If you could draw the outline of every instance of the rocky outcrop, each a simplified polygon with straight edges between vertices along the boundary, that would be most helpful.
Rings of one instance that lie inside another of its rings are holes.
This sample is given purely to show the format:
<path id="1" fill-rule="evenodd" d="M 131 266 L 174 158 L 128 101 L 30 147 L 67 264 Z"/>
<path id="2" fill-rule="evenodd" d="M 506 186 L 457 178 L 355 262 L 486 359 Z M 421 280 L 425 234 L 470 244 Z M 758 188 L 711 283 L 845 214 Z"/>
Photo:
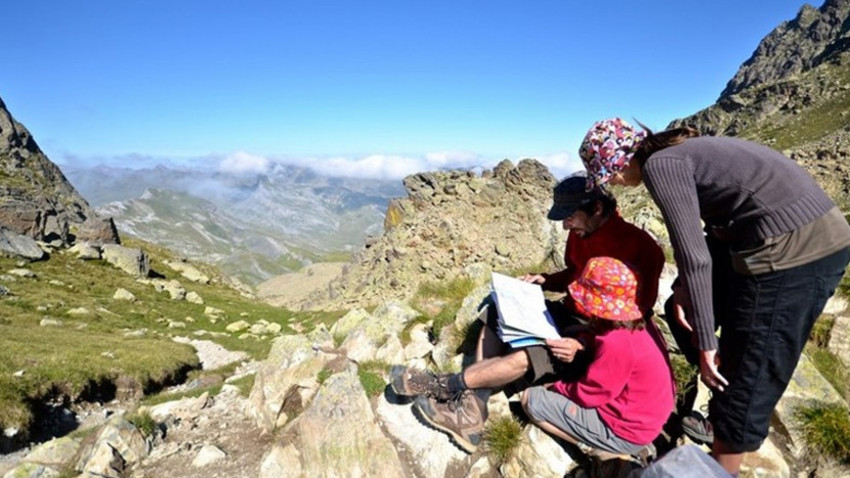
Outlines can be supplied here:
<path id="1" fill-rule="evenodd" d="M 77 192 L 54 163 L 44 155 L 27 129 L 13 118 L 0 98 L 0 185 L 0 224 L 14 232 L 45 242 L 59 241 L 66 244 L 73 243 L 72 229 L 94 215 L 87 202 Z"/>
<path id="2" fill-rule="evenodd" d="M 721 99 L 727 98 L 749 88 L 786 79 L 834 59 L 838 53 L 847 50 L 850 45 L 850 31 L 847 27 L 847 20 L 850 13 L 850 3 L 846 0 L 826 0 L 818 10 L 807 3 L 803 5 L 795 19 L 782 23 L 761 41 L 751 58 L 744 63 L 736 74 L 728 83 L 721 95 Z"/>
<path id="3" fill-rule="evenodd" d="M 737 136 L 757 141 L 782 151 L 807 169 L 843 209 L 850 207 L 850 103 L 850 0 L 826 0 L 819 10 L 805 4 L 795 19 L 782 24 L 762 40 L 752 57 L 745 62 L 723 92 L 715 104 L 688 117 L 672 121 L 670 127 L 689 125 L 698 129 L 702 134 Z"/>
<path id="4" fill-rule="evenodd" d="M 346 309 L 377 304 L 389 299 L 405 299 L 413 293 L 421 283 L 451 278 L 468 266 L 479 264 L 502 270 L 518 267 L 535 267 L 548 260 L 557 262 L 562 260 L 564 237 L 560 224 L 547 220 L 545 216 L 551 201 L 552 188 L 556 180 L 543 165 L 534 160 L 522 160 L 516 166 L 507 160 L 480 175 L 470 171 L 441 171 L 415 174 L 403 179 L 409 197 L 392 200 L 387 210 L 383 235 L 369 242 L 337 278 L 324 289 L 314 293 L 306 299 L 280 304 L 295 309 Z"/>

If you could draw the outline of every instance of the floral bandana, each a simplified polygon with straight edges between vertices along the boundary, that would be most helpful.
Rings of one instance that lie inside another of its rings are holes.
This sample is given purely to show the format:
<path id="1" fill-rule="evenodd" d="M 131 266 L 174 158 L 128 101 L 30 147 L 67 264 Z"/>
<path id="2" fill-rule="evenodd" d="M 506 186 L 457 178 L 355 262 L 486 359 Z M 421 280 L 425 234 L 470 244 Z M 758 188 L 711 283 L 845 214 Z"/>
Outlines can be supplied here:
<path id="1" fill-rule="evenodd" d="M 610 257 L 594 257 L 588 261 L 580 277 L 568 286 L 569 292 L 580 308 L 592 316 L 603 319 L 618 321 L 630 321 L 639 319 L 643 316 L 636 303 L 637 281 L 632 271 L 624 264 L 618 260 Z"/>
<path id="2" fill-rule="evenodd" d="M 579 153 L 588 172 L 588 190 L 606 183 L 615 174 L 621 171 L 628 165 L 638 146 L 646 135 L 646 131 L 636 131 L 634 127 L 619 117 L 596 122 L 586 135 L 579 149 Z"/>

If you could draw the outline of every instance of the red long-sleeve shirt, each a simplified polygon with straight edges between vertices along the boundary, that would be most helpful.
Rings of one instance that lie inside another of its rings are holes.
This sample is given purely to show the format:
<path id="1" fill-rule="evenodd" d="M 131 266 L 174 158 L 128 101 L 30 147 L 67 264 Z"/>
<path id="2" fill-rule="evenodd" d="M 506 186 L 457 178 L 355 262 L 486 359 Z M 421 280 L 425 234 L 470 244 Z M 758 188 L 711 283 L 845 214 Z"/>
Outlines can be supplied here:
<path id="1" fill-rule="evenodd" d="M 582 237 L 570 230 L 565 253 L 565 270 L 551 274 L 542 274 L 546 280 L 542 286 L 544 290 L 560 292 L 566 292 L 568 284 L 577 278 L 584 268 L 588 260 L 594 257 L 606 256 L 615 258 L 627 265 L 635 275 L 638 283 L 637 302 L 642 313 L 646 316 L 651 312 L 657 298 L 659 280 L 665 260 L 662 250 L 655 240 L 646 232 L 625 220 L 615 211 L 605 223 L 586 237 Z M 573 304 L 568 294 L 564 302 L 569 306 Z"/>

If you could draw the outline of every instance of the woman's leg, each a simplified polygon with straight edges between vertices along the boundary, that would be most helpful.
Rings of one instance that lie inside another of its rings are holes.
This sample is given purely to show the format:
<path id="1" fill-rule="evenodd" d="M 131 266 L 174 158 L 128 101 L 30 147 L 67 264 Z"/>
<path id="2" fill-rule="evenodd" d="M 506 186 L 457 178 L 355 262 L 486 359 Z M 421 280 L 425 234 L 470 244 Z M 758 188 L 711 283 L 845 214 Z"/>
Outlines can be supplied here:
<path id="1" fill-rule="evenodd" d="M 724 318 L 719 343 L 720 373 L 731 382 L 724 392 L 715 392 L 710 403 L 710 414 L 715 436 L 713 454 L 719 463 L 731 473 L 737 472 L 745 452 L 757 450 L 767 436 L 771 415 L 782 394 L 788 385 L 813 325 L 837 285 L 850 258 L 850 251 L 842 251 L 814 262 L 786 270 L 753 276 L 734 275 L 730 280 L 733 284 L 728 316 Z"/>

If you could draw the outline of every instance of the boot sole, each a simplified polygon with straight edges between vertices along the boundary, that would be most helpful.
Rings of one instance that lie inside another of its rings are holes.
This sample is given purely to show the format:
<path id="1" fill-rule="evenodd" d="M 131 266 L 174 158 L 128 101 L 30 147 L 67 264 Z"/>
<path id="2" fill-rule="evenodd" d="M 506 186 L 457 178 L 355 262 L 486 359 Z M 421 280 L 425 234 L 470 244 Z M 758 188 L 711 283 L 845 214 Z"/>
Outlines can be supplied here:
<path id="1" fill-rule="evenodd" d="M 417 417 L 431 427 L 448 434 L 459 447 L 466 452 L 472 454 L 477 450 L 477 446 L 467 440 L 455 431 L 445 426 L 433 421 L 420 407 L 419 399 L 413 404 L 413 408 Z"/>

